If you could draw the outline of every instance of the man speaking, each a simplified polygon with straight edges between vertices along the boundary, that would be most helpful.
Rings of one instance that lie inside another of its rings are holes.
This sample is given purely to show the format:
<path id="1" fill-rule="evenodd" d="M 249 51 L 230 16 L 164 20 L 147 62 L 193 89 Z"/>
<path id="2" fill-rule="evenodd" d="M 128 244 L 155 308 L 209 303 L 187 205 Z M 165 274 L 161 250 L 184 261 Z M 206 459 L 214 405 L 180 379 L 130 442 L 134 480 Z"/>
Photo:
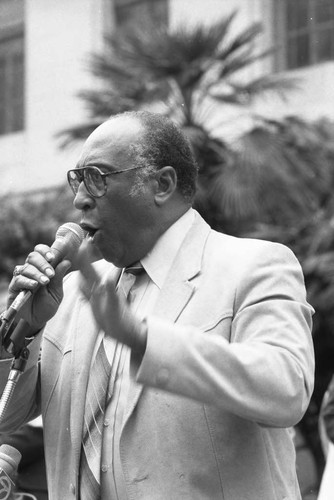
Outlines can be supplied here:
<path id="1" fill-rule="evenodd" d="M 50 500 L 78 499 L 131 500 L 300 500 L 295 467 L 295 452 L 289 429 L 302 418 L 312 393 L 314 365 L 311 331 L 312 308 L 308 305 L 300 265 L 290 250 L 279 244 L 251 239 L 239 239 L 213 231 L 191 206 L 195 192 L 197 169 L 188 143 L 178 128 L 164 116 L 146 112 L 131 112 L 115 116 L 97 128 L 86 141 L 76 167 L 68 172 L 68 181 L 75 195 L 74 204 L 81 213 L 81 225 L 88 235 L 78 255 L 80 269 L 65 276 L 70 264 L 66 258 L 54 267 L 52 248 L 39 244 L 15 274 L 9 286 L 8 307 L 22 290 L 32 290 L 32 296 L 20 309 L 19 316 L 28 322 L 35 336 L 29 347 L 31 354 L 0 427 L 1 432 L 12 431 L 41 413 L 43 417 L 46 461 Z M 11 360 L 0 361 L 0 379 L 4 387 Z M 96 248 L 104 259 L 90 264 Z"/>

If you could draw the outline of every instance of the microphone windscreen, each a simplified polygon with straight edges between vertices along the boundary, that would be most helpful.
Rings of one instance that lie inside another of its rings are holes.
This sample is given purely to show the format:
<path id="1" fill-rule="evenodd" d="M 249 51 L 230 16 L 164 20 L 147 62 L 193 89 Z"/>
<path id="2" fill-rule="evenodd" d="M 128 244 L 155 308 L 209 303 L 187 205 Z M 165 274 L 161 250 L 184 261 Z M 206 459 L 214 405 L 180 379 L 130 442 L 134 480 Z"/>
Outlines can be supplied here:
<path id="1" fill-rule="evenodd" d="M 83 240 L 85 236 L 85 232 L 78 224 L 71 222 L 67 222 L 59 227 L 56 233 L 56 240 L 65 238 L 69 247 L 74 250 L 78 249 Z"/>
<path id="2" fill-rule="evenodd" d="M 0 447 L 0 468 L 10 477 L 16 473 L 19 464 L 22 457 L 21 453 L 15 448 L 10 445 L 6 444 L 2 444 Z"/>
<path id="3" fill-rule="evenodd" d="M 54 266 L 58 264 L 61 260 L 74 254 L 77 252 L 82 242 L 85 237 L 85 231 L 77 224 L 70 222 L 68 222 L 59 227 L 56 233 L 55 240 L 51 247 L 56 253 L 56 257 L 53 261 Z"/>

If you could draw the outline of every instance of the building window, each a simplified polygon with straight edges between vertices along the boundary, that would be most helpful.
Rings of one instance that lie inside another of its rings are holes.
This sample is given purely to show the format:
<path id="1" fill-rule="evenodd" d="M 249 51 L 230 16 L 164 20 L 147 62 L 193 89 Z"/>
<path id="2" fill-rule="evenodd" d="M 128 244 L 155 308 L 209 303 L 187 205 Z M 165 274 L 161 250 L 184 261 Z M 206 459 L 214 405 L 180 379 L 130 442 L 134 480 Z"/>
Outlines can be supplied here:
<path id="1" fill-rule="evenodd" d="M 167 24 L 168 18 L 168 0 L 115 0 L 115 14 L 116 26 L 119 28 L 132 28 L 138 26 L 146 26 L 159 23 L 163 23 Z"/>
<path id="2" fill-rule="evenodd" d="M 24 54 L 23 33 L 8 38 L 0 39 L 0 134 L 5 134 L 17 131 L 22 130 L 24 126 Z"/>
<path id="3" fill-rule="evenodd" d="M 274 1 L 279 12 L 276 11 L 276 20 L 279 19 L 281 28 L 278 34 L 283 46 L 279 59 L 280 61 L 278 69 L 292 69 L 307 66 L 334 59 L 334 0 L 283 0 L 279 2 Z"/>

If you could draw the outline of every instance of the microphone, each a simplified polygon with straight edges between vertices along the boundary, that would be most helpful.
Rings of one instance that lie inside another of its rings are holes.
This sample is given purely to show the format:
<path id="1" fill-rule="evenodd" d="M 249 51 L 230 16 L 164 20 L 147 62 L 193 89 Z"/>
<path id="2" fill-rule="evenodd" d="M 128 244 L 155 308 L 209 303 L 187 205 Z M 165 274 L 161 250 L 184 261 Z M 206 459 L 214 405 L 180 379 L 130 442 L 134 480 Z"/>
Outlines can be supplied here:
<path id="1" fill-rule="evenodd" d="M 14 481 L 21 458 L 21 453 L 15 448 L 11 446 L 3 443 L 0 447 L 0 499 L 9 500 L 14 499 L 14 487 L 15 489 Z"/>
<path id="2" fill-rule="evenodd" d="M 55 267 L 64 259 L 73 255 L 77 252 L 85 236 L 84 230 L 77 224 L 70 222 L 68 222 L 59 227 L 56 233 L 55 240 L 51 247 L 52 250 L 55 256 L 52 262 L 52 266 Z M 33 292 L 29 290 L 22 290 L 17 296 L 9 308 L 2 314 L 1 318 L 3 322 L 0 329 L 0 335 L 3 329 L 7 330 L 14 319 L 17 313 L 31 296 Z"/>
<path id="3" fill-rule="evenodd" d="M 76 223 L 69 222 L 64 224 L 59 227 L 56 233 L 55 240 L 51 247 L 55 257 L 52 262 L 52 266 L 55 267 L 64 259 L 67 257 L 72 256 L 77 252 L 82 242 L 85 237 L 85 231 Z"/>

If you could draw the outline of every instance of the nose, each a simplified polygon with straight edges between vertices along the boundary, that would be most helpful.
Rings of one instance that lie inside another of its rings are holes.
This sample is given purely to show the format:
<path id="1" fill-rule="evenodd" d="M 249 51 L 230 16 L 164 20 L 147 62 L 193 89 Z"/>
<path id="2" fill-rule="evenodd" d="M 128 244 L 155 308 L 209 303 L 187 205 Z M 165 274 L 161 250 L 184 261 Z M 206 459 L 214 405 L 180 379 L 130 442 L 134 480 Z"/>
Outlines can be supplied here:
<path id="1" fill-rule="evenodd" d="M 88 192 L 83 182 L 81 182 L 78 189 L 73 202 L 74 207 L 79 210 L 84 210 L 92 208 L 95 206 L 95 200 Z"/>

